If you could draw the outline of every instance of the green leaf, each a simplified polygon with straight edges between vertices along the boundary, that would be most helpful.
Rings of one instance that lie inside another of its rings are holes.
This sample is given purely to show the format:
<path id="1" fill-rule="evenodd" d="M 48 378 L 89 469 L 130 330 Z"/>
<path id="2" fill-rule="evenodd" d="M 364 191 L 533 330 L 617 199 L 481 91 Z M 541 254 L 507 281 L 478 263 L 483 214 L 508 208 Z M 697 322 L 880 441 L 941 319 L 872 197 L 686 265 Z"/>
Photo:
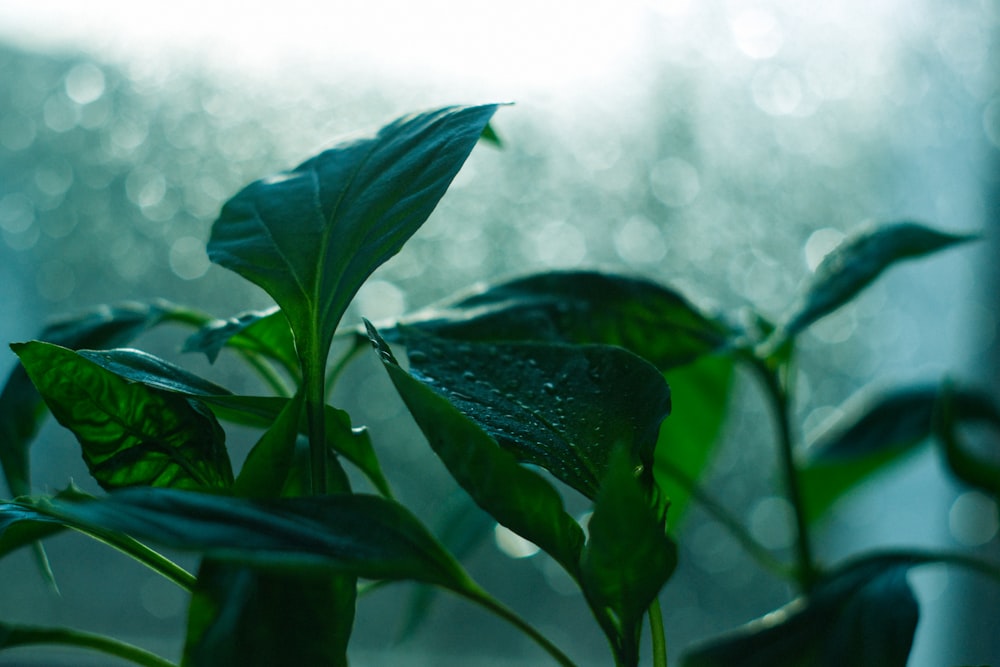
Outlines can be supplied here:
<path id="1" fill-rule="evenodd" d="M 38 338 L 72 349 L 105 347 L 125 344 L 149 328 L 172 318 L 170 314 L 178 308 L 166 302 L 159 301 L 151 304 L 125 303 L 112 306 L 105 305 L 74 315 L 54 320 L 43 329 Z M 0 396 L 0 460 L 12 497 L 30 493 L 30 481 L 28 451 L 45 414 L 44 402 L 22 367 L 18 365 L 10 374 Z"/>
<path id="2" fill-rule="evenodd" d="M 211 362 L 215 361 L 223 348 L 228 347 L 241 351 L 261 355 L 277 362 L 295 378 L 299 370 L 294 343 L 286 316 L 276 307 L 261 311 L 249 311 L 225 320 L 220 319 L 211 321 L 189 337 L 184 343 L 183 352 L 203 352 Z"/>
<path id="3" fill-rule="evenodd" d="M 280 397 L 235 395 L 223 388 L 162 359 L 138 350 L 116 349 L 101 351 L 81 350 L 80 354 L 104 368 L 130 381 L 141 383 L 152 388 L 179 393 L 209 405 L 219 418 L 246 425 L 270 429 L 285 409 L 290 399 Z M 388 497 L 392 493 L 382 472 L 367 430 L 363 428 L 353 428 L 348 413 L 329 406 L 324 406 L 326 438 L 328 447 L 356 465 L 368 478 L 379 492 Z M 298 428 L 301 434 L 306 430 L 304 417 Z M 340 474 L 335 467 L 331 474 Z"/>
<path id="4" fill-rule="evenodd" d="M 894 390 L 881 396 L 871 396 L 869 392 L 863 392 L 849 400 L 842 417 L 812 441 L 809 458 L 800 470 L 802 492 L 808 520 L 814 521 L 822 517 L 837 500 L 856 487 L 903 461 L 935 432 L 935 419 L 943 393 L 939 386 L 927 385 Z M 987 419 L 997 411 L 987 395 L 965 388 L 949 389 L 954 398 L 954 419 L 965 422 Z"/>
<path id="5" fill-rule="evenodd" d="M 676 567 L 676 547 L 665 535 L 663 522 L 651 504 L 651 499 L 636 477 L 631 458 L 625 450 L 616 448 L 600 488 L 589 524 L 589 539 L 581 557 L 581 582 L 589 603 L 597 614 L 608 611 L 615 627 L 609 636 L 622 665 L 638 665 L 641 622 L 644 614 Z"/>
<path id="6" fill-rule="evenodd" d="M 84 459 L 92 475 L 106 489 L 142 485 L 225 489 L 232 484 L 232 474 L 224 443 L 224 433 L 211 413 L 198 402 L 124 379 L 71 350 L 53 344 L 36 341 L 12 345 L 30 377 L 60 424 L 72 431 L 81 445 Z"/>
<path id="7" fill-rule="evenodd" d="M 284 664 L 347 667 L 347 648 L 353 623 L 356 592 L 356 578 L 347 576 L 336 576 L 321 572 L 267 572 L 206 559 L 199 570 L 197 587 L 192 598 L 183 665 L 190 667 L 270 667 Z"/>
<path id="8" fill-rule="evenodd" d="M 846 303 L 893 264 L 902 260 L 923 256 L 977 238 L 971 235 L 956 235 L 937 231 L 913 222 L 901 222 L 883 226 L 863 229 L 847 238 L 821 261 L 815 272 L 805 283 L 802 295 L 783 327 L 779 327 L 779 334 L 787 338 L 793 337 L 814 322 Z"/>
<path id="9" fill-rule="evenodd" d="M 569 345 L 553 343 L 459 343 L 404 328 L 401 336 L 407 348 L 411 375 L 442 395 L 519 460 L 542 467 L 589 498 L 595 498 L 613 447 L 626 446 L 635 462 L 643 466 L 646 480 L 650 478 L 659 426 L 670 410 L 670 391 L 659 372 L 645 360 L 621 348 L 603 345 Z"/>
<path id="10" fill-rule="evenodd" d="M 733 341 L 738 333 L 722 322 L 705 315 L 678 293 L 667 288 L 644 280 L 595 272 L 576 271 L 542 273 L 500 284 L 427 308 L 403 319 L 400 324 L 446 337 L 470 341 L 532 341 L 609 344 L 626 348 L 663 370 L 686 364 L 701 356 L 722 350 Z M 390 329 L 385 334 L 390 341 L 396 340 L 396 333 Z"/>
<path id="11" fill-rule="evenodd" d="M 671 389 L 672 415 L 662 423 L 655 451 L 654 478 L 664 500 L 670 504 L 667 516 L 669 532 L 674 535 L 679 531 L 692 499 L 692 485 L 698 483 L 708 467 L 728 411 L 729 399 L 733 381 L 735 363 L 732 357 L 721 355 L 702 356 L 693 363 L 666 371 L 665 377 Z"/>
<path id="12" fill-rule="evenodd" d="M 102 635 L 66 628 L 8 624 L 0 622 L 0 650 L 28 646 L 64 646 L 97 651 L 145 667 L 174 667 L 173 663 L 138 647 Z"/>
<path id="13" fill-rule="evenodd" d="M 935 426 L 935 431 L 943 447 L 948 465 L 953 474 L 965 483 L 978 488 L 1000 499 L 1000 459 L 997 455 L 1000 450 L 1000 438 L 996 437 L 1000 429 L 1000 408 L 985 394 L 971 394 L 947 385 L 943 388 Z M 969 447 L 967 438 L 962 435 L 958 425 L 962 422 L 982 422 L 993 429 L 993 437 L 986 446 Z"/>
<path id="14" fill-rule="evenodd" d="M 757 620 L 720 639 L 713 640 L 689 652 L 682 661 L 683 667 L 839 667 L 846 664 L 855 667 L 905 667 L 919 616 L 917 602 L 905 578 L 911 563 L 891 558 L 872 558 L 846 567 L 820 582 L 810 597 L 797 599 L 788 605 Z"/>
<path id="15" fill-rule="evenodd" d="M 208 249 L 209 258 L 265 289 L 288 316 L 302 363 L 316 363 L 307 356 L 317 349 L 324 360 L 338 322 L 361 284 L 377 267 L 393 256 L 430 215 L 485 129 L 497 105 L 450 107 L 400 119 L 382 128 L 375 137 L 346 142 L 307 161 L 292 171 L 254 182 L 227 202 L 213 227 Z"/>
<path id="16" fill-rule="evenodd" d="M 392 381 L 432 448 L 458 483 L 476 503 L 500 523 L 550 554 L 573 576 L 577 576 L 579 558 L 584 539 L 582 530 L 573 518 L 566 513 L 561 497 L 552 485 L 537 473 L 519 465 L 512 453 L 502 449 L 480 426 L 464 415 L 446 399 L 400 367 L 388 347 L 369 324 L 369 334 Z"/>
<path id="17" fill-rule="evenodd" d="M 303 414 L 303 403 L 301 394 L 288 401 L 271 426 L 265 432 L 250 451 L 233 486 L 234 494 L 246 497 L 275 497 L 279 496 L 292 469 L 295 458 L 296 443 Z"/>

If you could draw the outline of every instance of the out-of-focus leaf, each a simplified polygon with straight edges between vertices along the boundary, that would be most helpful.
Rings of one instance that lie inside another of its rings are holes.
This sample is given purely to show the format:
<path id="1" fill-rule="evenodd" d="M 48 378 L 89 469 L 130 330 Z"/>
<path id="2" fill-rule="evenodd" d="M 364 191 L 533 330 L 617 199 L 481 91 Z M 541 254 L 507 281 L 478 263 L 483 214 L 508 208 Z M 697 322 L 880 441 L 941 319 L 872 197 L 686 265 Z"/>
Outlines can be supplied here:
<path id="1" fill-rule="evenodd" d="M 1000 416 L 1000 409 L 984 394 L 978 395 L 962 391 L 950 386 L 944 386 L 936 419 L 935 429 L 945 453 L 949 468 L 955 476 L 964 482 L 987 492 L 1000 500 Z M 983 422 L 993 428 L 993 436 L 988 445 L 975 448 L 969 447 L 966 438 L 962 437 L 958 428 L 961 421 Z"/>
<path id="2" fill-rule="evenodd" d="M 849 400 L 843 416 L 814 439 L 809 448 L 810 457 L 800 470 L 801 485 L 807 516 L 810 522 L 820 518 L 839 498 L 876 475 L 903 461 L 933 434 L 943 392 L 939 386 L 927 385 L 894 390 L 890 393 L 875 398 L 865 391 Z M 996 415 L 996 408 L 985 394 L 966 388 L 953 388 L 953 418 L 959 421 L 988 420 L 991 413 Z"/>
<path id="3" fill-rule="evenodd" d="M 685 655 L 681 664 L 685 667 L 842 667 L 905 667 L 919 616 L 918 604 L 905 577 L 911 563 L 898 559 L 873 558 L 846 567 L 821 581 L 808 598 L 801 598 L 725 636 L 695 648 Z"/>
<path id="4" fill-rule="evenodd" d="M 286 316 L 276 306 L 262 311 L 247 311 L 232 318 L 211 321 L 189 337 L 185 342 L 183 350 L 187 352 L 203 352 L 213 363 L 223 348 L 228 347 L 265 356 L 276 361 L 294 377 L 298 372 L 298 363 L 293 339 Z"/>
<path id="5" fill-rule="evenodd" d="M 491 123 L 487 123 L 482 132 L 480 140 L 493 145 L 498 148 L 503 148 L 503 142 L 495 130 Z"/>
<path id="6" fill-rule="evenodd" d="M 36 341 L 11 345 L 58 422 L 74 433 L 81 445 L 84 459 L 93 477 L 106 489 L 140 485 L 187 488 L 228 488 L 233 480 L 222 429 L 211 412 L 198 402 L 124 379 L 73 351 L 53 344 Z"/>
<path id="7" fill-rule="evenodd" d="M 138 350 L 116 349 L 101 351 L 82 350 L 80 354 L 104 368 L 130 381 L 141 383 L 152 388 L 179 393 L 209 405 L 219 418 L 247 425 L 269 429 L 291 400 L 283 397 L 233 395 L 227 390 L 162 359 Z M 348 413 L 329 406 L 324 406 L 326 439 L 329 446 L 359 468 L 383 495 L 391 496 L 388 483 L 382 472 L 367 430 L 363 428 L 353 428 Z M 305 433 L 304 415 L 299 425 L 299 433 Z M 338 474 L 338 466 L 334 466 L 330 474 Z"/>
<path id="8" fill-rule="evenodd" d="M 877 278 L 885 269 L 902 260 L 923 256 L 976 238 L 971 235 L 957 235 L 937 231 L 913 222 L 899 222 L 882 226 L 863 229 L 847 238 L 823 259 L 813 275 L 806 282 L 798 303 L 779 331 L 784 337 L 793 337 L 817 320 L 839 308 Z"/>
<path id="9" fill-rule="evenodd" d="M 0 623 L 0 649 L 34 646 L 59 646 L 101 651 L 138 665 L 149 667 L 173 667 L 173 663 L 138 647 L 97 634 L 68 628 Z"/>
<path id="10" fill-rule="evenodd" d="M 271 667 L 277 665 L 320 665 L 334 667 L 347 667 L 347 648 L 353 624 L 357 585 L 355 577 L 310 571 L 274 573 L 207 559 L 201 565 L 188 617 L 188 632 L 183 663 L 187 667 Z"/>
<path id="11" fill-rule="evenodd" d="M 468 341 L 531 341 L 608 344 L 623 347 L 644 358 L 662 370 L 685 364 L 703 355 L 723 349 L 735 338 L 736 332 L 724 323 L 702 313 L 677 292 L 644 280 L 596 272 L 577 271 L 543 273 L 492 286 L 469 295 L 463 295 L 401 319 L 401 326 L 420 329 L 440 336 Z M 388 340 L 396 340 L 396 332 L 389 328 L 385 333 Z"/>
<path id="12" fill-rule="evenodd" d="M 691 503 L 691 484 L 699 482 L 709 463 L 727 414 L 735 364 L 731 356 L 720 355 L 702 356 L 688 365 L 668 370 L 664 375 L 671 389 L 672 415 L 662 423 L 655 453 L 654 476 L 663 500 L 670 504 L 667 516 L 669 532 L 676 535 Z"/>
<path id="13" fill-rule="evenodd" d="M 74 315 L 53 320 L 43 330 L 37 338 L 72 349 L 112 347 L 125 344 L 146 330 L 164 321 L 172 320 L 177 307 L 164 301 L 157 301 L 149 304 L 133 303 L 105 305 Z M 30 493 L 30 481 L 28 451 L 45 413 L 44 402 L 22 367 L 18 365 L 11 373 L 0 396 L 0 460 L 12 497 Z"/>
<path id="14" fill-rule="evenodd" d="M 410 362 L 410 374 L 450 401 L 520 461 L 538 465 L 588 497 L 595 498 L 613 447 L 626 447 L 636 464 L 642 464 L 646 479 L 650 479 L 655 445 L 660 425 L 670 410 L 670 391 L 658 370 L 641 358 L 621 348 L 603 345 L 568 345 L 556 343 L 461 343 L 403 328 L 402 334 Z"/>
<path id="15" fill-rule="evenodd" d="M 600 488 L 589 524 L 589 538 L 581 558 L 581 582 L 589 603 L 598 615 L 607 612 L 615 627 L 608 633 L 621 665 L 633 666 L 638 664 L 641 623 L 643 616 L 676 566 L 676 547 L 665 535 L 663 523 L 652 505 L 648 491 L 641 486 L 635 474 L 630 455 L 624 449 L 615 449 Z"/>
<path id="16" fill-rule="evenodd" d="M 400 367 L 386 344 L 369 324 L 369 334 L 394 385 L 435 452 L 461 487 L 472 497 L 474 501 L 500 523 L 550 554 L 573 576 L 577 576 L 579 558 L 584 539 L 582 529 L 565 511 L 562 500 L 555 488 L 539 474 L 519 465 L 513 454 L 503 449 L 476 423 L 461 412 L 446 399 Z"/>
<path id="17" fill-rule="evenodd" d="M 351 141 L 319 154 L 291 171 L 253 182 L 228 201 L 214 225 L 207 250 L 211 260 L 265 289 L 286 314 L 295 337 L 300 361 L 311 365 L 325 360 L 336 326 L 361 284 L 376 268 L 395 254 L 432 212 L 482 134 L 498 105 L 450 107 L 400 119 L 382 128 L 375 137 Z M 309 359 L 309 354 L 320 354 L 320 359 Z"/>

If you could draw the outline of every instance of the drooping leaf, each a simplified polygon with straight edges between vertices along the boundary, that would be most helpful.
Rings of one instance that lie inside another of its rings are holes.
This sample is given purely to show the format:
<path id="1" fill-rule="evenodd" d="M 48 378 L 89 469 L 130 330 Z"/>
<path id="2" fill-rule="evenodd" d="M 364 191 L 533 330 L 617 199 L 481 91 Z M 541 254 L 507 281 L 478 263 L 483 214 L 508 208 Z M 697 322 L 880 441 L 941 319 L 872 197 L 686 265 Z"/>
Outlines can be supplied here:
<path id="1" fill-rule="evenodd" d="M 902 462 L 935 433 L 935 422 L 942 396 L 940 386 L 927 385 L 898 389 L 881 396 L 871 396 L 869 392 L 863 392 L 847 401 L 843 416 L 817 436 L 809 447 L 810 456 L 800 471 L 802 492 L 808 519 L 812 521 L 819 519 L 842 496 L 875 476 Z M 966 388 L 954 388 L 954 418 L 959 421 L 972 421 L 988 419 L 991 412 L 996 413 L 996 408 L 985 394 Z"/>
<path id="2" fill-rule="evenodd" d="M 184 667 L 268 667 L 285 664 L 347 667 L 347 648 L 353 624 L 357 585 L 355 577 L 310 571 L 276 573 L 205 559 L 201 566 L 189 613 L 188 632 L 183 663 Z"/>
<path id="3" fill-rule="evenodd" d="M 575 577 L 584 537 L 582 530 L 573 518 L 565 511 L 562 500 L 555 488 L 539 474 L 519 465 L 513 454 L 503 449 L 475 422 L 466 416 L 442 396 L 401 368 L 390 350 L 370 324 L 369 334 L 394 385 L 433 449 L 455 479 L 476 503 L 500 523 L 548 553 Z"/>
<path id="4" fill-rule="evenodd" d="M 846 567 L 820 582 L 808 598 L 801 598 L 721 638 L 710 641 L 686 654 L 682 662 L 683 667 L 838 667 L 844 665 L 855 667 L 905 667 L 910 652 L 919 614 L 917 602 L 905 577 L 910 564 L 904 560 L 872 558 Z"/>
<path id="5" fill-rule="evenodd" d="M 430 215 L 482 134 L 497 105 L 450 107 L 400 119 L 382 128 L 375 137 L 346 142 L 307 161 L 294 170 L 252 183 L 227 202 L 213 228 L 207 250 L 211 260 L 264 288 L 287 315 L 297 343 L 299 357 L 318 352 L 324 360 L 337 324 L 361 284 L 378 266 L 394 255 Z"/>
<path id="6" fill-rule="evenodd" d="M 965 483 L 980 489 L 1000 499 L 1000 444 L 1000 408 L 985 395 L 971 394 L 947 385 L 942 390 L 936 420 L 935 431 L 944 450 L 947 463 L 953 474 Z M 969 447 L 967 438 L 961 434 L 959 426 L 962 421 L 981 422 L 992 428 L 992 437 L 985 446 L 977 442 L 978 447 Z"/>
<path id="7" fill-rule="evenodd" d="M 72 431 L 81 445 L 84 459 L 93 477 L 106 489 L 143 485 L 188 488 L 228 488 L 233 480 L 222 429 L 210 411 L 198 402 L 125 379 L 105 369 L 76 352 L 53 344 L 35 341 L 12 345 L 31 379 L 60 424 Z"/>
<path id="8" fill-rule="evenodd" d="M 148 304 L 130 303 L 102 306 L 73 315 L 52 320 L 39 335 L 38 339 L 57 344 L 71 349 L 112 347 L 125 344 L 146 330 L 162 322 L 180 319 L 177 307 L 165 301 L 157 301 Z M 0 460 L 12 497 L 30 493 L 28 451 L 45 413 L 44 402 L 22 367 L 18 365 L 11 372 L 0 396 Z"/>
<path id="9" fill-rule="evenodd" d="M 663 521 L 658 515 L 648 491 L 641 486 L 635 474 L 631 458 L 625 450 L 615 449 L 603 479 L 589 524 L 589 538 L 581 558 L 581 582 L 589 603 L 598 615 L 608 610 L 614 627 L 609 636 L 622 665 L 633 666 L 638 664 L 641 621 L 647 609 L 656 597 L 676 566 L 676 547 L 665 534 Z"/>
<path id="10" fill-rule="evenodd" d="M 277 362 L 294 377 L 298 372 L 298 363 L 292 335 L 285 315 L 276 306 L 262 311 L 248 311 L 228 319 L 213 320 L 191 335 L 184 343 L 183 352 L 203 352 L 213 363 L 223 348 L 227 347 L 264 356 Z"/>
<path id="11" fill-rule="evenodd" d="M 670 411 L 670 392 L 660 373 L 646 361 L 621 348 L 603 345 L 569 345 L 554 343 L 459 343 L 405 328 L 401 333 L 408 352 L 411 374 L 451 402 L 520 461 L 538 465 L 588 497 L 595 498 L 613 447 L 626 446 L 636 464 L 643 466 L 646 480 L 650 478 L 659 425 Z"/>
<path id="12" fill-rule="evenodd" d="M 173 663 L 142 648 L 98 634 L 69 628 L 0 623 L 0 650 L 20 647 L 37 646 L 59 646 L 100 651 L 138 665 L 149 667 L 173 667 Z"/>
<path id="13" fill-rule="evenodd" d="M 496 285 L 453 299 L 403 318 L 399 324 L 445 337 L 469 341 L 525 341 L 608 344 L 626 348 L 663 370 L 685 364 L 699 357 L 726 348 L 738 334 L 722 321 L 704 314 L 677 292 L 645 280 L 596 272 L 574 271 L 537 274 Z M 385 334 L 390 341 L 395 340 L 395 332 L 390 328 Z"/>
<path id="14" fill-rule="evenodd" d="M 279 397 L 234 395 L 224 388 L 208 381 L 164 360 L 138 350 L 117 349 L 100 351 L 81 350 L 80 354 L 104 368 L 130 381 L 141 383 L 152 388 L 183 394 L 209 405 L 219 418 L 246 425 L 269 429 L 286 408 L 290 399 Z M 387 481 L 382 472 L 367 430 L 363 428 L 353 428 L 348 413 L 326 405 L 325 410 L 326 442 L 333 451 L 341 454 L 359 468 L 383 495 L 392 496 Z M 335 462 L 329 474 L 342 476 L 343 472 Z M 304 416 L 298 426 L 300 434 L 305 432 Z"/>
<path id="15" fill-rule="evenodd" d="M 885 269 L 902 260 L 923 256 L 977 238 L 971 235 L 958 235 L 937 231 L 913 222 L 900 222 L 882 226 L 863 229 L 847 238 L 823 259 L 813 275 L 805 282 L 800 299 L 778 332 L 785 337 L 793 337 L 817 320 L 839 308 L 877 278 Z"/>

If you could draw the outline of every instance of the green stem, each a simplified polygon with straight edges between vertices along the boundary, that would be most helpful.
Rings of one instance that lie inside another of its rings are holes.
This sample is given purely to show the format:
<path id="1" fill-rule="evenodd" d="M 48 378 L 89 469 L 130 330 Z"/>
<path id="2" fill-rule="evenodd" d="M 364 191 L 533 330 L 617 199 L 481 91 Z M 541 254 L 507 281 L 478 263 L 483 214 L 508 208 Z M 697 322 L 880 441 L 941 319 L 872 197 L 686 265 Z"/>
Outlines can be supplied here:
<path id="1" fill-rule="evenodd" d="M 290 398 L 292 394 L 285 382 L 273 367 L 258 355 L 246 350 L 240 350 L 239 354 L 247 364 L 253 368 L 264 381 L 274 392 L 278 396 Z"/>
<path id="2" fill-rule="evenodd" d="M 658 597 L 653 600 L 649 608 L 648 613 L 651 633 L 652 651 L 653 663 L 654 667 L 668 667 L 668 662 L 663 619 L 662 613 Z"/>
<path id="3" fill-rule="evenodd" d="M 20 626 L 10 626 L 2 628 L 6 631 L 3 647 L 8 648 L 19 646 L 44 645 L 61 645 L 93 650 L 132 662 L 145 667 L 176 667 L 174 663 L 138 647 L 106 636 L 69 629 Z"/>
<path id="4" fill-rule="evenodd" d="M 791 432 L 790 399 L 788 393 L 779 376 L 778 371 L 769 369 L 763 360 L 754 365 L 760 373 L 765 383 L 779 432 L 779 454 L 788 499 L 793 508 L 796 534 L 796 545 L 799 585 L 802 592 L 809 592 L 817 578 L 818 574 L 812 551 L 804 504 L 794 452 L 794 443 Z"/>
<path id="5" fill-rule="evenodd" d="M 527 635 L 561 665 L 565 667 L 576 667 L 575 663 L 558 648 L 532 626 L 513 611 L 495 599 L 473 582 L 469 581 L 464 589 L 456 590 L 457 593 L 478 604 L 512 624 Z"/>
<path id="6" fill-rule="evenodd" d="M 197 582 L 196 577 L 166 557 L 136 540 L 125 535 L 99 532 L 85 529 L 75 526 L 69 526 L 74 529 L 119 551 L 175 583 L 182 588 L 188 591 L 193 591 Z"/>
<path id="7" fill-rule="evenodd" d="M 310 455 L 311 491 L 312 495 L 325 495 L 327 491 L 327 455 L 325 437 L 325 369 L 327 354 L 320 348 L 321 344 L 319 335 L 314 331 L 303 343 L 303 348 L 300 352 L 300 363 L 302 370 L 303 388 L 305 392 L 307 419 L 307 431 Z"/>
<path id="8" fill-rule="evenodd" d="M 357 357 L 359 353 L 370 347 L 369 339 L 353 333 L 351 341 L 350 347 L 336 362 L 326 376 L 325 384 L 327 397 L 332 391 L 337 379 L 350 362 Z"/>
<path id="9" fill-rule="evenodd" d="M 779 560 L 753 537 L 740 521 L 693 480 L 669 461 L 656 461 L 658 465 L 672 478 L 685 488 L 704 510 L 727 529 L 730 533 L 761 566 L 778 576 L 787 579 L 795 577 L 794 569 Z"/>

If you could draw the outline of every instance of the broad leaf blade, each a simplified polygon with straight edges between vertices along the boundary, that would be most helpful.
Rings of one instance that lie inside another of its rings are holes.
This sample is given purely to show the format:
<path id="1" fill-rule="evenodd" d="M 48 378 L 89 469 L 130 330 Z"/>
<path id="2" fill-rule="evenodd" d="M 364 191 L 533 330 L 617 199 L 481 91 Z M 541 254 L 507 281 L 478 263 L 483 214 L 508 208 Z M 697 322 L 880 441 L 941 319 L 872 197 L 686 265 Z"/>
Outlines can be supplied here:
<path id="1" fill-rule="evenodd" d="M 937 231 L 913 222 L 901 222 L 879 227 L 864 229 L 849 237 L 822 260 L 813 276 L 806 282 L 799 302 L 779 331 L 784 337 L 793 337 L 817 320 L 839 308 L 877 278 L 885 269 L 902 260 L 923 256 L 975 238 L 969 235 L 956 235 Z"/>
<path id="2" fill-rule="evenodd" d="M 561 497 L 552 485 L 538 474 L 519 465 L 512 454 L 504 450 L 481 428 L 445 399 L 399 366 L 388 347 L 371 326 L 369 334 L 394 385 L 433 449 L 455 479 L 477 504 L 503 525 L 533 543 L 551 555 L 573 576 L 577 575 L 579 555 L 583 544 L 583 533 L 578 524 L 565 511 Z"/>
<path id="3" fill-rule="evenodd" d="M 407 347 L 411 374 L 447 399 L 522 462 L 538 465 L 591 499 L 596 496 L 600 479 L 604 476 L 613 447 L 626 447 L 635 463 L 643 466 L 646 479 L 650 478 L 659 426 L 670 410 L 670 391 L 659 372 L 644 360 L 621 348 L 602 345 L 569 345 L 550 343 L 459 343 L 405 329 L 402 336 Z"/>
<path id="4" fill-rule="evenodd" d="M 688 363 L 698 357 L 724 349 L 736 337 L 736 332 L 722 322 L 706 315 L 673 290 L 644 280 L 590 271 L 542 273 L 495 285 L 417 312 L 403 319 L 400 324 L 446 337 L 470 341 L 532 341 L 609 344 L 626 348 L 663 370 Z M 393 341 L 396 334 L 391 329 L 385 333 Z"/>
<path id="5" fill-rule="evenodd" d="M 224 433 L 211 413 L 201 405 L 186 398 L 129 381 L 103 368 L 75 352 L 56 345 L 36 341 L 12 346 L 57 420 L 74 433 L 81 445 L 84 459 L 92 475 L 106 489 L 142 485 L 225 489 L 232 484 L 232 474 L 224 443 Z"/>
<path id="6" fill-rule="evenodd" d="M 613 645 L 620 642 L 617 649 L 623 665 L 638 665 L 639 643 L 642 617 L 676 567 L 676 547 L 665 535 L 663 522 L 652 507 L 651 499 L 634 474 L 634 467 L 627 452 L 616 448 L 603 480 L 589 524 L 589 538 L 581 559 L 581 581 L 589 603 L 598 615 L 610 611 L 616 627 L 611 637 Z"/>
<path id="7" fill-rule="evenodd" d="M 210 260 L 243 276 L 267 291 L 287 315 L 299 346 L 299 354 L 313 345 L 325 353 L 342 314 L 364 280 L 399 249 L 426 220 L 475 145 L 498 106 L 488 105 L 473 107 L 449 107 L 397 120 L 381 129 L 375 137 L 344 143 L 311 159 L 290 172 L 254 182 L 227 202 L 213 228 L 208 250 Z"/>
<path id="8" fill-rule="evenodd" d="M 911 563 L 893 559 L 872 559 L 847 567 L 821 582 L 809 598 L 802 598 L 720 639 L 709 642 L 684 655 L 683 667 L 837 667 L 844 665 L 855 667 L 905 667 L 910 651 L 919 613 L 917 602 L 906 580 L 906 573 Z"/>

